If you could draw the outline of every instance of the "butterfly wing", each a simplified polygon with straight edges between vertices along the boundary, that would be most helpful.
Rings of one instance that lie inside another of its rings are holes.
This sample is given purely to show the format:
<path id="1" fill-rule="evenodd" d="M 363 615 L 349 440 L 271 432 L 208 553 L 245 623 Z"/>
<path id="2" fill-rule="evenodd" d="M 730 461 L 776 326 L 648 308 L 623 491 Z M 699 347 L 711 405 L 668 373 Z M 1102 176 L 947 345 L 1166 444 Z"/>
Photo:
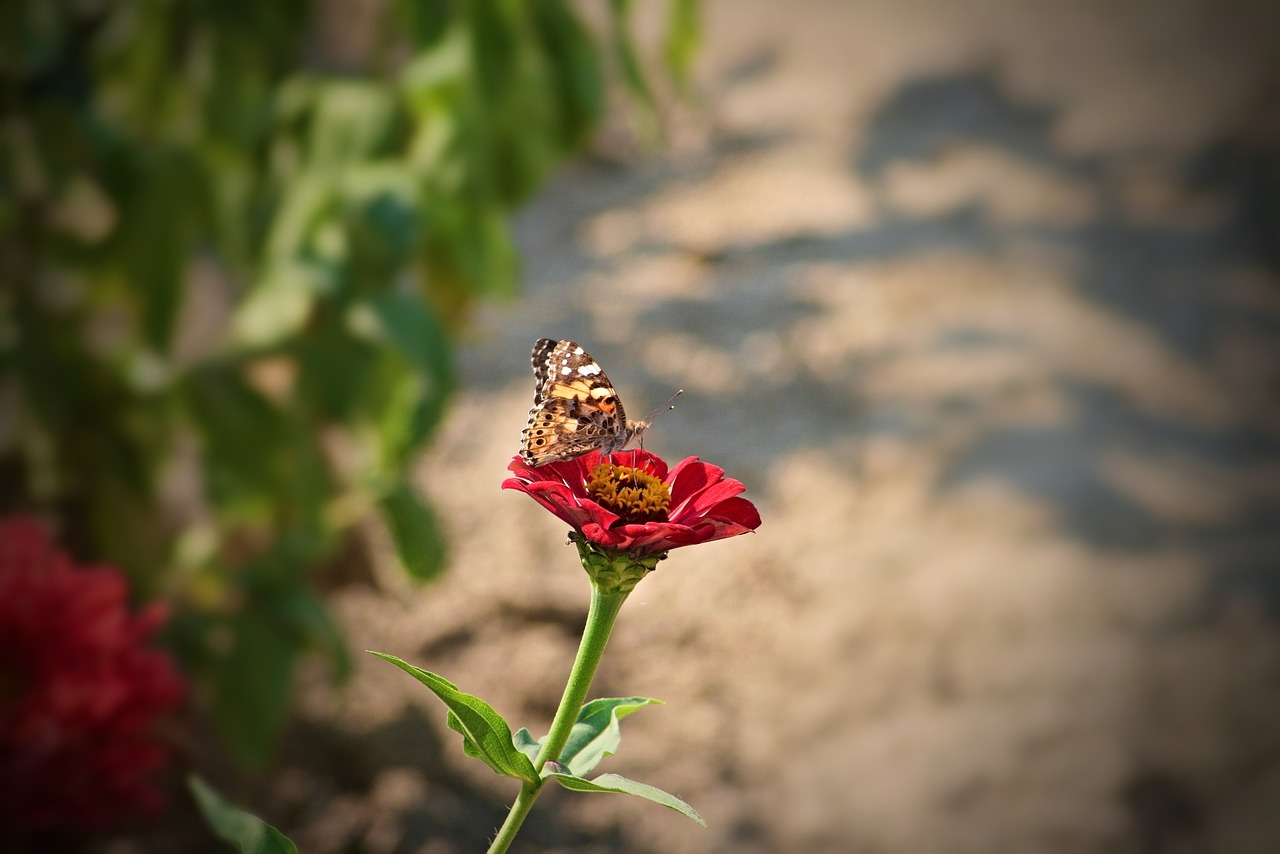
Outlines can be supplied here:
<path id="1" fill-rule="evenodd" d="M 577 343 L 565 340 L 540 339 L 534 346 L 531 358 L 536 383 L 534 401 L 526 427 L 522 433 L 520 455 L 527 465 L 535 466 L 572 459 L 595 449 L 610 451 L 620 448 L 630 436 L 623 408 L 608 378 L 595 360 Z"/>
<path id="2" fill-rule="evenodd" d="M 558 342 L 552 339 L 543 338 L 536 341 L 531 354 L 531 365 L 535 375 L 534 406 L 535 410 L 542 402 L 542 391 L 550 375 L 550 363 L 551 357 L 557 346 Z"/>

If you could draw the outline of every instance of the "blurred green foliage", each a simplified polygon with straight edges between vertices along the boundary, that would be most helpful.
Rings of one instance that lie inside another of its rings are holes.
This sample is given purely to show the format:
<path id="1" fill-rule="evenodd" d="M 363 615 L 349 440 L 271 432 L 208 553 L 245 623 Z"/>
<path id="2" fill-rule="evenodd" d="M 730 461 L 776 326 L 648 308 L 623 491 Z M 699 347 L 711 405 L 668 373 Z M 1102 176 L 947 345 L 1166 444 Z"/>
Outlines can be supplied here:
<path id="1" fill-rule="evenodd" d="M 406 571 L 423 580 L 442 570 L 446 543 L 436 516 L 407 477 L 408 464 L 440 424 L 453 388 L 450 336 L 473 299 L 512 293 L 518 265 L 507 218 L 566 156 L 580 148 L 602 117 L 606 71 L 612 62 L 639 112 L 653 110 L 651 90 L 632 40 L 626 0 L 603 5 L 609 24 L 597 38 L 565 0 L 387 0 L 377 3 L 226 0 L 18 0 L 0 5 L 0 491 L 5 509 L 34 509 L 58 519 L 78 550 L 129 569 L 143 592 L 175 602 L 172 638 L 235 757 L 261 768 L 288 713 L 294 664 L 307 649 L 327 652 L 339 677 L 349 666 L 344 644 L 313 584 L 314 569 L 333 557 L 355 522 L 380 513 Z M 664 55 L 671 78 L 683 83 L 697 38 L 695 1 L 673 0 Z"/>

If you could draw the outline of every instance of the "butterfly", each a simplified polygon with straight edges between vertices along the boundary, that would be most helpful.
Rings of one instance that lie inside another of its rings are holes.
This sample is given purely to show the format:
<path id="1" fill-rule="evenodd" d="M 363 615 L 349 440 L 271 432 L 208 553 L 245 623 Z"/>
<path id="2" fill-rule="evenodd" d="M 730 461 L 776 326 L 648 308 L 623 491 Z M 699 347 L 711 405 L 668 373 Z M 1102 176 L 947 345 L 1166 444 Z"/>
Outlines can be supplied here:
<path id="1" fill-rule="evenodd" d="M 594 450 L 608 455 L 623 449 L 632 440 L 643 435 L 650 425 L 646 420 L 627 421 L 623 406 L 609 379 L 596 361 L 578 344 L 572 341 L 545 339 L 537 340 L 532 350 L 531 362 L 535 375 L 535 396 L 527 424 L 521 435 L 520 458 L 531 467 L 573 459 Z"/>

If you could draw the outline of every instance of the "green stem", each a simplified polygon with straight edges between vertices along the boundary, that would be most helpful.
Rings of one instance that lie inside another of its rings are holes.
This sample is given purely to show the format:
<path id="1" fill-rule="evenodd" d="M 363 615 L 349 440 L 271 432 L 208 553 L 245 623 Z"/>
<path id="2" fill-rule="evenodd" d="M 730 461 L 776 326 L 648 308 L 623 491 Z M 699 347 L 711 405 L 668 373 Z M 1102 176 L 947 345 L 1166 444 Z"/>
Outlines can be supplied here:
<path id="1" fill-rule="evenodd" d="M 506 852 L 531 809 L 540 791 L 540 785 L 526 781 L 522 785 L 520 791 L 503 824 L 488 850 L 488 854 L 500 854 Z"/>
<path id="2" fill-rule="evenodd" d="M 558 759 L 586 698 L 618 613 L 629 593 L 605 593 L 593 585 L 590 607 L 580 646 L 563 695 L 549 732 L 543 741 L 534 764 L 539 773 L 547 761 Z"/>
<path id="3" fill-rule="evenodd" d="M 539 774 L 547 762 L 558 759 L 567 741 L 584 703 L 619 611 L 629 592 L 603 592 L 593 584 L 591 601 L 586 624 L 577 654 L 564 693 L 548 734 L 543 740 L 534 765 Z M 488 850 L 488 854 L 500 854 L 506 852 L 540 792 L 541 783 L 525 782 L 500 830 Z"/>

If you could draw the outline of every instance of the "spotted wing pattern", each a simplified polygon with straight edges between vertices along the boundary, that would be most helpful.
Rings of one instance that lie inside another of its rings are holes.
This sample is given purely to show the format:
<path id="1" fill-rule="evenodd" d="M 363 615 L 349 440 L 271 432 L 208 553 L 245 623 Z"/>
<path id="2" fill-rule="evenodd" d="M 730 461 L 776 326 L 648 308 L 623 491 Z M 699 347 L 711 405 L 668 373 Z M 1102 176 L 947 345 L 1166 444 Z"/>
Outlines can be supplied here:
<path id="1" fill-rule="evenodd" d="M 528 422 L 521 436 L 520 456 L 527 465 L 535 466 L 572 459 L 597 449 L 606 454 L 622 449 L 633 438 L 643 433 L 649 425 L 641 421 L 628 424 L 622 404 L 608 378 L 595 360 L 576 342 L 565 340 L 541 339 L 534 344 L 531 361 L 535 376 L 535 396 Z"/>

